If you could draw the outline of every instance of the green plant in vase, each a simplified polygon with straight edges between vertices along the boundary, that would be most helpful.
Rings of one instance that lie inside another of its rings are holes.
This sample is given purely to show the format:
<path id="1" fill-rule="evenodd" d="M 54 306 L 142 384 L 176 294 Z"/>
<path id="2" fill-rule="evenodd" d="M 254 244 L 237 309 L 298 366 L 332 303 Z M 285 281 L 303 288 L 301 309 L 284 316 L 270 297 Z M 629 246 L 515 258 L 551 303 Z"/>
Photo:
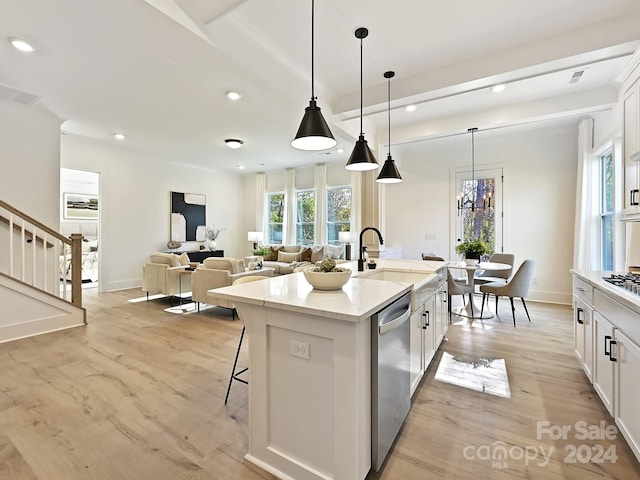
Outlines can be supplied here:
<path id="1" fill-rule="evenodd" d="M 486 242 L 478 239 L 473 239 L 475 240 L 466 241 L 456 245 L 455 249 L 457 253 L 464 256 L 466 260 L 474 259 L 476 260 L 480 260 L 481 256 L 490 253 L 490 249 Z"/>
<path id="2" fill-rule="evenodd" d="M 267 256 L 270 252 L 270 248 L 265 246 L 260 246 L 257 248 L 252 250 L 252 254 L 255 256 Z"/>

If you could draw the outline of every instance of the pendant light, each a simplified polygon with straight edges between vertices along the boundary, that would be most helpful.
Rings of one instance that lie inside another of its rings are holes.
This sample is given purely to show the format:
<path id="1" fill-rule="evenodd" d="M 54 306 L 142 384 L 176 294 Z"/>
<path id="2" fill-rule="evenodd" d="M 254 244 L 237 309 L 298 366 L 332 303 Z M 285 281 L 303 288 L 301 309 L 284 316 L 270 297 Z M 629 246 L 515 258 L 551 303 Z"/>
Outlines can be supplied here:
<path id="1" fill-rule="evenodd" d="M 477 127 L 467 129 L 471 135 L 472 157 L 471 155 L 472 162 L 471 166 L 472 170 L 470 189 L 465 189 L 457 198 L 458 216 L 462 210 L 468 209 L 472 212 L 474 212 L 479 208 L 476 204 L 476 193 L 475 170 L 475 147 L 474 136 L 478 129 Z"/>
<path id="2" fill-rule="evenodd" d="M 384 73 L 384 77 L 388 80 L 388 122 L 389 126 L 388 149 L 388 156 L 376 180 L 378 183 L 399 183 L 403 181 L 393 159 L 390 152 L 391 140 L 390 133 L 391 129 L 390 114 L 390 79 L 394 77 L 395 73 L 392 71 L 388 71 Z"/>
<path id="3" fill-rule="evenodd" d="M 360 127 L 360 135 L 358 140 L 355 145 L 350 157 L 345 167 L 347 170 L 358 171 L 375 170 L 379 166 L 375 157 L 368 146 L 363 134 L 363 94 L 362 51 L 363 39 L 368 36 L 368 28 L 361 27 L 355 30 L 355 37 L 360 39 Z"/>
<path id="4" fill-rule="evenodd" d="M 308 107 L 305 108 L 305 113 L 296 135 L 291 142 L 291 146 L 300 150 L 314 151 L 325 150 L 334 147 L 337 143 L 330 130 L 321 112 L 321 108 L 317 106 L 314 88 L 314 0 L 312 0 L 311 50 L 311 59 L 312 67 L 311 74 L 312 80 L 311 99 Z"/>

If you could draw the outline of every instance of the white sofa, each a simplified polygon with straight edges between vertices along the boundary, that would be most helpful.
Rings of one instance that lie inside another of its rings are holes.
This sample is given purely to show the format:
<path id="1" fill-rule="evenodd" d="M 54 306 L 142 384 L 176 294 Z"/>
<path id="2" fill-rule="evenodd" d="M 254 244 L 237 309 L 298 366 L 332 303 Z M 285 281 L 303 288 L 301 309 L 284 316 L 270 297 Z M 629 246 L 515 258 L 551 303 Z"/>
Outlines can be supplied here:
<path id="1" fill-rule="evenodd" d="M 214 289 L 232 285 L 235 280 L 249 276 L 272 276 L 273 272 L 270 270 L 261 270 L 245 271 L 243 260 L 225 257 L 209 257 L 204 260 L 203 264 L 194 271 L 191 276 L 192 297 L 193 301 L 197 302 L 198 312 L 200 308 L 200 303 L 212 304 L 223 307 L 233 309 L 233 317 L 235 320 L 235 307 L 231 302 L 221 299 L 214 299 L 208 296 L 208 291 Z"/>
<path id="2" fill-rule="evenodd" d="M 188 266 L 188 258 L 184 255 L 180 256 L 170 253 L 157 252 L 151 255 L 149 262 L 142 266 L 143 270 L 142 290 L 146 292 L 148 300 L 149 294 L 162 294 L 168 296 L 172 296 L 191 291 L 191 276 L 187 275 L 182 275 L 178 272 L 184 271 Z"/>
<path id="3" fill-rule="evenodd" d="M 342 246 L 326 245 L 267 245 L 270 250 L 270 255 L 264 255 L 263 266 L 274 268 L 274 274 L 279 275 L 293 273 L 297 269 L 306 266 L 313 265 L 326 258 L 333 258 L 338 263 L 344 262 L 344 254 Z"/>

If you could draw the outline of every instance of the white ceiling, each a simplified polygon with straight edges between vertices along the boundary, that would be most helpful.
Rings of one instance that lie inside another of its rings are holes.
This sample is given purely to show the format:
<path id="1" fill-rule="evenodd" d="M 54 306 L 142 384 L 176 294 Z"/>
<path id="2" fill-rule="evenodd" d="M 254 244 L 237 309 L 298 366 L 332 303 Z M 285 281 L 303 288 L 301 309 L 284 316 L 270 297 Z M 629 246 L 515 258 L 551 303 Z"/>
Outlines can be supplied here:
<path id="1" fill-rule="evenodd" d="M 289 146 L 311 94 L 311 0 L 0 0 L 0 97 L 9 98 L 9 87 L 38 96 L 32 108 L 48 109 L 62 119 L 65 131 L 114 143 L 113 132 L 126 133 L 125 146 L 173 157 L 201 167 L 236 170 L 241 163 L 250 172 L 330 161 L 346 162 L 359 131 L 360 86 L 360 41 L 354 37 L 355 28 L 365 26 L 370 32 L 363 45 L 365 134 L 372 146 L 387 139 L 387 85 L 382 73 L 391 69 L 397 73 L 391 82 L 393 145 L 464 132 L 471 126 L 486 129 L 571 118 L 610 108 L 618 96 L 617 76 L 640 43 L 640 3 L 636 0 L 538 0 L 534 2 L 503 0 L 428 2 L 421 0 L 317 0 L 315 7 L 315 91 L 318 103 L 345 153 L 298 152 Z M 16 51 L 5 39 L 16 35 L 32 43 L 37 50 L 29 55 Z M 227 149 L 224 138 L 241 138 L 246 144 L 239 150 Z M 228 101 L 224 91 L 238 89 L 244 96 L 239 102 Z M 497 95 L 488 88 L 503 81 L 509 85 L 506 91 Z M 577 69 L 585 72 L 577 84 L 567 83 Z M 419 108 L 410 114 L 400 107 L 414 102 Z"/>

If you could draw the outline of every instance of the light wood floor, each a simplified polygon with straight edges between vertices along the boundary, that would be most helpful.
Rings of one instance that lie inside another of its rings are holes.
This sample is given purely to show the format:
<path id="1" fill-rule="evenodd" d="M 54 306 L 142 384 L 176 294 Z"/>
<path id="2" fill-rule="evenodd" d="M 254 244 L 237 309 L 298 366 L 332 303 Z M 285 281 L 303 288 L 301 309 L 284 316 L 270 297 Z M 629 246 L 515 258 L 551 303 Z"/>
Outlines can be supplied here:
<path id="1" fill-rule="evenodd" d="M 88 326 L 0 345 L 0 478 L 16 480 L 132 479 L 139 480 L 190 479 L 272 479 L 271 475 L 242 460 L 248 448 L 247 386 L 235 383 L 227 406 L 223 405 L 230 369 L 242 325 L 225 309 L 211 308 L 198 313 L 179 314 L 163 311 L 170 306 L 168 300 L 130 301 L 143 298 L 140 289 L 99 295 L 94 289 L 83 292 L 89 320 Z M 571 349 L 572 317 L 570 308 L 530 303 L 531 325 L 519 308 L 517 329 L 513 327 L 507 301 L 501 301 L 500 317 L 485 321 L 486 329 L 454 324 L 414 398 L 412 409 L 383 471 L 367 478 L 391 480 L 438 479 L 545 479 L 555 480 L 640 479 L 640 466 L 623 439 L 576 441 L 571 432 L 566 442 L 536 437 L 536 422 L 547 420 L 556 425 L 572 425 L 581 420 L 591 425 L 615 425 L 579 367 Z M 466 359 L 505 358 L 511 387 L 512 398 L 500 398 L 433 380 L 442 350 Z M 617 456 L 616 462 L 564 464 L 567 444 L 613 447 Z M 547 466 L 539 466 L 542 455 L 528 461 L 517 458 L 520 450 L 554 447 Z M 512 453 L 503 463 L 484 459 L 484 454 L 495 451 L 495 442 L 503 442 Z"/>

